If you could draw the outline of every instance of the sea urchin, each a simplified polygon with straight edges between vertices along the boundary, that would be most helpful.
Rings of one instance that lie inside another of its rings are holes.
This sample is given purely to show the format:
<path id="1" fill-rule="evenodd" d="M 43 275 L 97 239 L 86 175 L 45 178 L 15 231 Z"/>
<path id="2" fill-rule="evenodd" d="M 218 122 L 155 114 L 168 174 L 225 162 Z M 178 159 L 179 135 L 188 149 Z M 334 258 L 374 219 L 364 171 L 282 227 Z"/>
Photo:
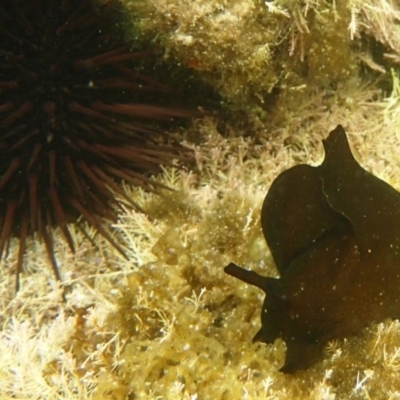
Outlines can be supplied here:
<path id="1" fill-rule="evenodd" d="M 154 184 L 145 176 L 145 172 L 158 170 L 160 164 L 168 163 L 180 153 L 179 146 L 166 144 L 159 130 L 149 126 L 145 121 L 189 116 L 187 111 L 143 103 L 137 99 L 137 93 L 162 92 L 165 88 L 143 74 L 137 66 L 146 56 L 146 52 L 133 50 L 117 37 L 118 22 L 113 16 L 116 2 L 109 2 L 103 6 L 94 6 L 90 0 L 2 0 L 0 9 L 0 260 L 7 251 L 11 236 L 20 238 L 17 266 L 17 290 L 28 236 L 36 235 L 43 240 L 56 278 L 60 278 L 53 250 L 52 228 L 59 227 L 70 248 L 74 252 L 74 243 L 67 224 L 81 216 L 115 247 L 121 254 L 124 250 L 117 244 L 102 223 L 103 218 L 116 220 L 116 195 L 130 201 L 118 185 L 119 181 L 124 180 L 151 190 Z"/>

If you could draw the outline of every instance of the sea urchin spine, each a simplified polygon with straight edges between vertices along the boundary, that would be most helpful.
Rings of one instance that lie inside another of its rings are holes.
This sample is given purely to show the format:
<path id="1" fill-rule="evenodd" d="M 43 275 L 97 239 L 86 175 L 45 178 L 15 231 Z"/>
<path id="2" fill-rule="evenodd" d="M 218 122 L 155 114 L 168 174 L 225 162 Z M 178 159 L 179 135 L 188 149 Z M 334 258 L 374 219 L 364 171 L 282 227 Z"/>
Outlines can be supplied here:
<path id="1" fill-rule="evenodd" d="M 58 226 L 70 248 L 74 252 L 74 243 L 67 225 L 81 216 L 115 247 L 123 255 L 123 250 L 113 239 L 108 230 L 103 226 L 102 219 L 116 220 L 116 194 L 133 204 L 117 183 L 123 180 L 152 191 L 154 183 L 143 174 L 159 170 L 159 164 L 167 164 L 182 153 L 178 146 L 165 144 L 161 133 L 146 122 L 155 119 L 167 119 L 190 116 L 190 112 L 143 103 L 139 95 L 165 91 L 165 87 L 142 74 L 140 64 L 148 54 L 131 50 L 122 40 L 117 43 L 115 2 L 108 2 L 104 7 L 94 7 L 90 0 L 37 0 L 33 1 L 3 0 L 0 7 L 0 258 L 5 255 L 11 237 L 18 236 L 20 241 L 17 265 L 17 290 L 22 267 L 27 237 L 37 233 L 43 240 L 56 278 L 60 278 L 53 250 L 52 228 Z"/>

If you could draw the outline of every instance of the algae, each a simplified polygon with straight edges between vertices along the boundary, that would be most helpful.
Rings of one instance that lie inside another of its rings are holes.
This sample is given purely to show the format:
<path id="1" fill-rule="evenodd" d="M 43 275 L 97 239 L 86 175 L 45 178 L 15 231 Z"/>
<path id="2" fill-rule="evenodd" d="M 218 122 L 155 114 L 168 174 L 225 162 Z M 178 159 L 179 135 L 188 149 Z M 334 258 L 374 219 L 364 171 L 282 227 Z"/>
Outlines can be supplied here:
<path id="1" fill-rule="evenodd" d="M 32 239 L 27 247 L 27 270 L 22 275 L 22 290 L 14 297 L 14 270 L 17 257 L 17 240 L 10 247 L 8 257 L 1 262 L 0 281 L 2 331 L 0 335 L 0 394 L 2 398 L 80 399 L 294 399 L 399 399 L 400 329 L 398 320 L 372 325 L 355 337 L 328 343 L 322 362 L 290 378 L 278 372 L 284 360 L 285 346 L 279 339 L 271 346 L 251 344 L 251 339 L 259 328 L 262 293 L 223 274 L 223 268 L 231 259 L 264 275 L 277 275 L 259 225 L 260 205 L 273 179 L 283 170 L 300 162 L 319 164 L 323 156 L 320 140 L 340 122 L 346 129 L 361 165 L 400 190 L 399 168 L 400 88 L 397 67 L 399 49 L 398 6 L 388 1 L 232 1 L 125 0 L 122 5 L 131 13 L 137 35 L 162 47 L 168 60 L 191 68 L 223 95 L 227 109 L 243 111 L 252 124 L 230 125 L 221 133 L 219 117 L 205 117 L 175 135 L 188 144 L 194 136 L 197 167 L 190 172 L 171 167 L 155 178 L 176 190 L 159 196 L 123 184 L 124 189 L 149 215 L 123 208 L 115 228 L 117 239 L 123 243 L 130 261 L 125 260 L 89 229 L 97 250 L 84 240 L 79 230 L 71 227 L 78 250 L 72 255 L 61 239 L 54 243 L 67 296 L 67 304 L 62 304 L 60 284 L 54 282 L 43 244 Z M 379 57 L 372 46 L 380 44 Z"/>

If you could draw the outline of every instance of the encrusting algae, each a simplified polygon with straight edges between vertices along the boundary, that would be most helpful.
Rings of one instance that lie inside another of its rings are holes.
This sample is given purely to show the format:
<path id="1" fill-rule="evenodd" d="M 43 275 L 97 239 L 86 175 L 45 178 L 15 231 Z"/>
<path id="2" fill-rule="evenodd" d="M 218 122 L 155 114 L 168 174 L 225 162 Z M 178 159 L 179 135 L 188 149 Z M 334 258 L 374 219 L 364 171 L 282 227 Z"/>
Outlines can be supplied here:
<path id="1" fill-rule="evenodd" d="M 94 248 L 71 223 L 70 230 L 78 247 L 72 255 L 57 229 L 54 233 L 54 247 L 64 285 L 68 288 L 66 305 L 60 302 L 61 289 L 47 266 L 46 251 L 40 242 L 28 241 L 25 272 L 21 275 L 21 290 L 14 298 L 13 269 L 17 259 L 18 240 L 11 241 L 8 257 L 1 262 L 0 277 L 2 331 L 0 335 L 0 398 L 83 399 L 311 399 L 399 399 L 400 327 L 398 320 L 372 324 L 355 337 L 327 343 L 320 362 L 291 376 L 280 373 L 287 347 L 280 339 L 269 345 L 251 344 L 250 339 L 260 328 L 261 293 L 255 288 L 226 277 L 222 268 L 232 260 L 264 276 L 279 276 L 263 238 L 259 222 L 262 201 L 275 176 L 300 162 L 318 166 L 324 157 L 320 141 L 338 124 L 345 126 L 354 155 L 364 168 L 400 190 L 400 91 L 396 60 L 400 35 L 395 28 L 399 13 L 390 2 L 372 1 L 301 2 L 244 0 L 237 2 L 207 0 L 188 2 L 157 0 L 125 1 L 126 9 L 133 12 L 135 23 L 144 39 L 153 38 L 166 49 L 166 56 L 193 69 L 225 96 L 227 108 L 245 116 L 244 124 L 208 117 L 193 122 L 188 129 L 175 134 L 195 149 L 197 169 L 192 171 L 169 167 L 154 179 L 175 189 L 160 196 L 123 184 L 124 191 L 148 213 L 119 209 L 114 235 L 125 246 L 128 262 L 105 241 L 87 229 L 98 247 Z M 377 42 L 385 52 L 368 51 Z"/>

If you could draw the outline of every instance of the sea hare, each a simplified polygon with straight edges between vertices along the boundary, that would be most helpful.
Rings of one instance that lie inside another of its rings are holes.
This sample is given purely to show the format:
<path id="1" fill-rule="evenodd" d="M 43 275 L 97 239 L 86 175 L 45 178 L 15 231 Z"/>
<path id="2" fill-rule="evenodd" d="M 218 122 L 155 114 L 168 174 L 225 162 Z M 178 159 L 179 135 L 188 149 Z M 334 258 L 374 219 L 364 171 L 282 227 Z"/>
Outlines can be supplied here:
<path id="1" fill-rule="evenodd" d="M 320 166 L 299 165 L 286 170 L 276 178 L 267 194 L 262 207 L 261 218 L 262 230 L 280 275 L 279 279 L 261 276 L 231 263 L 225 268 L 225 272 L 245 282 L 258 287 L 266 293 L 261 315 L 262 327 L 252 340 L 270 343 L 281 337 L 287 345 L 286 359 L 281 372 L 292 373 L 309 367 L 320 358 L 325 344 L 330 340 L 355 334 L 372 322 L 378 322 L 388 318 L 400 318 L 400 193 L 383 181 L 364 170 L 353 157 L 343 127 L 338 125 L 324 142 L 325 158 Z"/>

